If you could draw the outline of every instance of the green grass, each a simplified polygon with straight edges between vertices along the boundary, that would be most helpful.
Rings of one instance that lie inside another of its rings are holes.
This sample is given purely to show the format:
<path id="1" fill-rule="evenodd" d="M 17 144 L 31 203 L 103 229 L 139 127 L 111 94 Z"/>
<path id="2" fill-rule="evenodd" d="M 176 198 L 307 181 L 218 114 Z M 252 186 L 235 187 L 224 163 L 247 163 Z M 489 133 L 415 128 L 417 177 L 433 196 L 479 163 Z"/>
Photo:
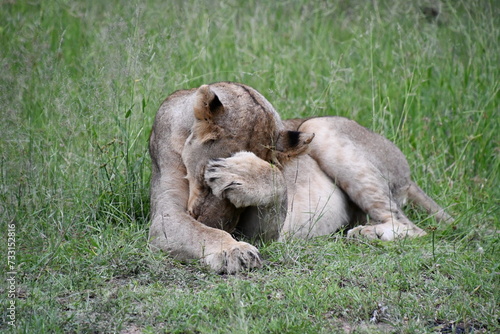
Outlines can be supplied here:
<path id="1" fill-rule="evenodd" d="M 500 135 L 500 7 L 496 1 L 338 1 L 279 0 L 265 5 L 257 1 L 94 1 L 0 1 L 0 200 L 2 283 L 8 279 L 8 225 L 15 224 L 16 327 L 8 325 L 9 285 L 0 285 L 2 296 L 0 330 L 22 333 L 77 333 L 82 332 L 165 333 L 376 333 L 491 332 L 500 331 L 500 211 Z M 151 252 L 147 246 L 150 162 L 146 145 L 154 115 L 161 101 L 172 91 L 221 80 L 239 81 L 255 87 L 269 99 L 283 116 L 340 115 L 349 117 L 394 141 L 408 157 L 415 180 L 457 219 L 452 226 L 440 225 L 418 210 L 409 209 L 409 216 L 430 233 L 424 238 L 391 243 L 352 241 L 340 234 L 311 240 L 261 245 L 265 268 L 233 277 L 215 275 L 195 263 L 181 265 L 164 254 Z M 420 8 L 432 3 L 441 10 L 437 20 L 427 19 Z"/>

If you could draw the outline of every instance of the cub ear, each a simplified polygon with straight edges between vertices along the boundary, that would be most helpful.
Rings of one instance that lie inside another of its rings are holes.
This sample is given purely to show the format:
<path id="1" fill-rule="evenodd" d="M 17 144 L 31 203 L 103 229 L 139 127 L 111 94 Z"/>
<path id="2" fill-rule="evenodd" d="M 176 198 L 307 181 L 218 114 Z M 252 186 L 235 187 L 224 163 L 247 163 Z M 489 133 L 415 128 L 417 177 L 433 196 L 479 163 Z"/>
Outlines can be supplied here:
<path id="1" fill-rule="evenodd" d="M 275 146 L 276 150 L 276 158 L 278 162 L 282 164 L 297 156 L 306 152 L 310 143 L 313 139 L 315 135 L 314 133 L 309 133 L 294 131 L 289 131 L 285 130 L 280 132 L 277 142 Z"/>
<path id="2" fill-rule="evenodd" d="M 193 127 L 193 131 L 202 143 L 209 140 L 214 140 L 220 137 L 223 131 L 221 127 L 214 123 L 214 116 L 224 112 L 224 107 L 216 94 L 212 91 L 208 85 L 201 85 L 196 92 L 194 106 L 194 115 L 196 120 Z"/>

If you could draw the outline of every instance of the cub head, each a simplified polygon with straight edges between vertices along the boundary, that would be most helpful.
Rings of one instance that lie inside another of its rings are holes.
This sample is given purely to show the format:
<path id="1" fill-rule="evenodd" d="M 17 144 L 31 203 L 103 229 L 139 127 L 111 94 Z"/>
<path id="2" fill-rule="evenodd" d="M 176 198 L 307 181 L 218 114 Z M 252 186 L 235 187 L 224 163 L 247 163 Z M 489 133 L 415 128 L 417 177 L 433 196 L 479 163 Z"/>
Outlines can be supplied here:
<path id="1" fill-rule="evenodd" d="M 186 166 L 190 192 L 188 204 L 188 210 L 195 218 L 207 224 L 226 229 L 231 229 L 228 225 L 235 225 L 239 211 L 227 201 L 216 198 L 211 192 L 204 180 L 205 167 L 210 159 L 227 158 L 240 151 L 247 151 L 252 152 L 260 158 L 281 167 L 296 156 L 305 152 L 314 135 L 306 133 L 285 130 L 278 114 L 267 100 L 259 93 L 253 89 L 244 85 L 226 82 L 200 86 L 193 96 L 193 106 L 194 122 L 192 126 L 191 133 L 186 142 L 182 154 L 183 162 Z M 220 218 L 213 214 L 207 214 L 207 210 L 212 212 L 215 206 L 228 217 L 233 219 L 220 223 Z M 218 221 L 212 223 L 211 218 Z"/>

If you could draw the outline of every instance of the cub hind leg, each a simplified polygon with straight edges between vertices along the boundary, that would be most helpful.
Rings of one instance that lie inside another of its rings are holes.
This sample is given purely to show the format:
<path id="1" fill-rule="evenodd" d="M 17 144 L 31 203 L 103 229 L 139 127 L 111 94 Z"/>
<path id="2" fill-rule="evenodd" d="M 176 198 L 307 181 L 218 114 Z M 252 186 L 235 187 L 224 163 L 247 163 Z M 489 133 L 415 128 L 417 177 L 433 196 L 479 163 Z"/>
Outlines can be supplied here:
<path id="1" fill-rule="evenodd" d="M 406 200 L 410 184 L 409 167 L 404 156 L 396 146 L 386 139 L 374 133 L 352 121 L 341 117 L 323 117 L 306 120 L 299 128 L 300 131 L 315 133 L 316 137 L 311 143 L 309 153 L 318 163 L 324 172 L 330 176 L 340 188 L 344 190 L 353 202 L 369 216 L 374 225 L 359 226 L 347 232 L 349 236 L 364 236 L 371 239 L 393 240 L 398 238 L 420 236 L 427 234 L 407 218 L 401 208 Z"/>

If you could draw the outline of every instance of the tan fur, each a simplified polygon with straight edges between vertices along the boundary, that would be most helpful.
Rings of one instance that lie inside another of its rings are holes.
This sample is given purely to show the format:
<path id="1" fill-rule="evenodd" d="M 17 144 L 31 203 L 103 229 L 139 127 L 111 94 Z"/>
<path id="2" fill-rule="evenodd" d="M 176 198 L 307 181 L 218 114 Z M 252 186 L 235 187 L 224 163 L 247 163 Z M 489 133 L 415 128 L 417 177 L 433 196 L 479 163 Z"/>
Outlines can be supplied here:
<path id="1" fill-rule="evenodd" d="M 411 180 L 408 164 L 399 149 L 386 139 L 345 118 L 329 117 L 282 121 L 270 103 L 254 89 L 241 84 L 224 82 L 201 86 L 197 89 L 176 92 L 166 99 L 158 111 L 150 138 L 150 151 L 153 163 L 151 186 L 151 217 L 150 242 L 153 247 L 166 251 L 180 259 L 198 259 L 218 272 L 232 273 L 261 266 L 258 250 L 248 243 L 236 241 L 229 233 L 237 229 L 248 237 L 285 240 L 290 237 L 305 238 L 332 233 L 355 223 L 371 223 L 350 229 L 347 235 L 386 240 L 425 235 L 424 231 L 411 222 L 401 209 L 407 198 L 422 206 L 439 220 L 452 221 L 450 217 Z"/>

